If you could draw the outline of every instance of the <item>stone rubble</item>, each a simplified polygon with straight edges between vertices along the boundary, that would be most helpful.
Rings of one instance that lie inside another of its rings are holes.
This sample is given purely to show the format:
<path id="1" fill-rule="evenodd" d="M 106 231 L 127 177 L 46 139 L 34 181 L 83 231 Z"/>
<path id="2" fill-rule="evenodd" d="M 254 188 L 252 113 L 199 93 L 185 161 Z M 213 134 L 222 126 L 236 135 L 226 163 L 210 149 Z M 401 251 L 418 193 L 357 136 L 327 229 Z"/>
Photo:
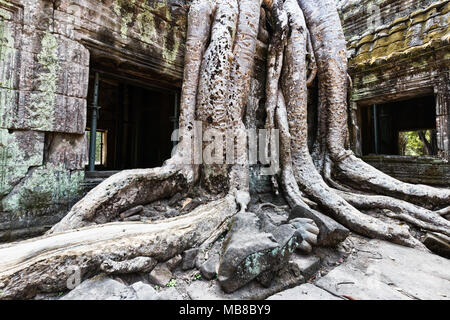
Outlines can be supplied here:
<path id="1" fill-rule="evenodd" d="M 218 255 L 212 254 L 203 264 L 200 273 L 195 269 L 184 271 L 179 256 L 164 263 L 159 263 L 147 277 L 124 277 L 113 279 L 106 276 L 86 280 L 76 288 L 62 297 L 40 297 L 36 299 L 89 300 L 244 300 L 250 299 L 287 300 L 403 300 L 419 299 L 450 300 L 449 260 L 431 253 L 404 247 L 377 240 L 371 240 L 352 235 L 341 246 L 329 260 L 322 258 L 328 251 L 318 248 L 316 253 L 309 255 L 303 255 L 296 252 L 291 256 L 288 266 L 280 272 L 269 288 L 265 288 L 255 280 L 244 287 L 230 294 L 224 293 L 214 276 L 208 281 L 208 275 L 214 274 L 214 267 L 218 262 Z"/>

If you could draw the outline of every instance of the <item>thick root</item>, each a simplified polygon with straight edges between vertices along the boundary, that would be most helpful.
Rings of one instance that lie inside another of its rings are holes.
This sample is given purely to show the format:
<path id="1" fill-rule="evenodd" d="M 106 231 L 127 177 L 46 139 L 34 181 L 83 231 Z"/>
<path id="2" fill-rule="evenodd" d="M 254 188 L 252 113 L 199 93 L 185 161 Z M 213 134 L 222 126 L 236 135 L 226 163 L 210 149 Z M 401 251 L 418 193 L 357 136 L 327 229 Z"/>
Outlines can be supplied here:
<path id="1" fill-rule="evenodd" d="M 237 36 L 234 43 L 233 54 L 233 62 L 231 70 L 231 78 L 228 95 L 229 99 L 227 107 L 229 118 L 229 128 L 235 128 L 237 142 L 234 151 L 236 155 L 235 162 L 231 168 L 230 173 L 230 189 L 237 194 L 244 195 L 237 197 L 241 210 L 246 210 L 249 204 L 250 196 L 249 161 L 246 145 L 247 143 L 245 129 L 246 129 L 243 121 L 245 110 L 249 95 L 251 83 L 251 76 L 254 66 L 260 17 L 260 0 L 239 0 L 239 16 L 237 26 Z"/>
<path id="2" fill-rule="evenodd" d="M 304 207 L 309 209 L 310 205 L 316 205 L 308 199 L 300 190 L 296 180 L 292 163 L 291 148 L 291 136 L 289 132 L 289 126 L 287 122 L 287 113 L 283 94 L 279 91 L 278 98 L 278 105 L 276 111 L 276 125 L 280 132 L 280 150 L 281 172 L 281 176 L 280 178 L 282 187 L 287 200 L 291 208 L 298 206 Z"/>
<path id="3" fill-rule="evenodd" d="M 189 187 L 190 182 L 177 170 L 166 167 L 153 169 L 131 170 L 121 172 L 109 178 L 93 189 L 81 200 L 77 203 L 65 217 L 48 232 L 49 234 L 58 232 L 62 232 L 95 224 L 102 224 L 110 222 L 118 217 L 120 213 L 138 205 L 144 205 L 160 199 L 169 197 Z"/>
<path id="4" fill-rule="evenodd" d="M 391 196 L 420 205 L 427 205 L 431 207 L 448 206 L 450 203 L 450 190 L 436 188 L 424 185 L 416 185 L 402 182 L 389 176 L 369 165 L 352 154 L 339 161 L 335 161 L 336 171 L 336 176 L 345 183 L 355 188 L 368 191 L 376 192 L 384 195 Z"/>
<path id="5" fill-rule="evenodd" d="M 138 257 L 149 257 L 161 262 L 165 261 L 182 252 L 193 247 L 198 247 L 215 235 L 215 231 L 235 215 L 237 210 L 234 197 L 228 196 L 223 199 L 209 203 L 196 209 L 191 214 L 155 223 L 115 223 L 85 228 L 80 230 L 54 234 L 31 240 L 0 246 L 0 299 L 25 298 L 30 298 L 40 292 L 57 292 L 67 290 L 67 283 L 74 270 L 78 270 L 82 280 L 99 273 L 104 262 L 121 262 L 134 259 Z M 148 263 L 143 263 L 143 267 L 148 268 Z M 132 271 L 136 272 L 134 262 Z"/>
<path id="6" fill-rule="evenodd" d="M 438 232 L 450 236 L 450 222 L 442 217 L 437 213 L 404 201 L 384 196 L 363 195 L 361 194 L 352 193 L 335 190 L 335 192 L 352 205 L 359 209 L 372 209 L 376 208 L 381 209 L 386 209 L 392 212 L 391 217 L 397 217 L 400 219 L 415 225 L 426 230 Z"/>

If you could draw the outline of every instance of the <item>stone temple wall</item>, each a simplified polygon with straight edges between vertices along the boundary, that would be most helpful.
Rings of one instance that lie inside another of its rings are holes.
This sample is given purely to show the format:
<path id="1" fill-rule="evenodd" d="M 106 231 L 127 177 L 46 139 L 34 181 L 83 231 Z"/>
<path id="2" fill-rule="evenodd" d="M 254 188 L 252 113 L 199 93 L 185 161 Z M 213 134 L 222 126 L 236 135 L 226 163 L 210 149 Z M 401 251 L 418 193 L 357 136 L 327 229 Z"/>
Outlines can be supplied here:
<path id="1" fill-rule="evenodd" d="M 345 32 L 347 39 L 359 36 L 369 31 L 370 32 L 384 25 L 389 25 L 397 19 L 408 15 L 414 11 L 425 8 L 437 0 L 351 0 L 337 0 L 338 5 Z"/>
<path id="2" fill-rule="evenodd" d="M 446 0 L 412 0 L 364 0 L 346 1 L 339 1 L 341 14 L 348 43 L 349 65 L 349 72 L 353 80 L 353 85 L 350 98 L 351 118 L 351 142 L 356 153 L 361 155 L 361 125 L 359 107 L 427 96 L 434 96 L 436 101 L 436 123 L 439 155 L 440 159 L 409 159 L 392 156 L 388 157 L 378 156 L 364 159 L 380 169 L 402 180 L 418 183 L 428 183 L 449 186 L 450 158 L 450 44 L 450 1 Z"/>

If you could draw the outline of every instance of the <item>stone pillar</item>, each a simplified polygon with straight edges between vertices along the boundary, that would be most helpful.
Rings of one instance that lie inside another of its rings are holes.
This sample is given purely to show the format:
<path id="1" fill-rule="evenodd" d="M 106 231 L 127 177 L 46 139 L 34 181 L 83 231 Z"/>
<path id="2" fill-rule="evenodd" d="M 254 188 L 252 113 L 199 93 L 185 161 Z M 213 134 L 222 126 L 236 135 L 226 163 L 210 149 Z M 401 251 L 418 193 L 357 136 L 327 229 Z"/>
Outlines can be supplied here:
<path id="1" fill-rule="evenodd" d="M 350 100 L 349 108 L 350 116 L 350 123 L 351 123 L 349 132 L 350 136 L 350 145 L 353 152 L 358 156 L 362 156 L 362 147 L 361 142 L 362 140 L 360 127 L 361 123 L 360 115 L 358 109 L 358 105 L 356 101 Z"/>
<path id="2" fill-rule="evenodd" d="M 438 155 L 445 159 L 450 160 L 450 72 L 444 72 L 439 76 L 437 85 L 435 86 L 436 106 L 437 135 L 438 145 Z"/>

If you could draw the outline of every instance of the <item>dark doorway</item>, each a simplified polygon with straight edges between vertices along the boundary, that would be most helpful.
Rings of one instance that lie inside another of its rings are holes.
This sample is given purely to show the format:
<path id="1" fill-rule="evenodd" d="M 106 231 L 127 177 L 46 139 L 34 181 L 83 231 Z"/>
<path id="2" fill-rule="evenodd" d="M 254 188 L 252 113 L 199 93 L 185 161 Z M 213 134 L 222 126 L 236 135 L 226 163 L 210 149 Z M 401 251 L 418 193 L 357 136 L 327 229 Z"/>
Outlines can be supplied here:
<path id="1" fill-rule="evenodd" d="M 128 169 L 160 167 L 170 157 L 173 145 L 171 138 L 177 114 L 177 92 L 153 88 L 126 78 L 100 72 L 98 87 L 98 106 L 102 107 L 98 111 L 95 165 L 95 171 L 118 171 Z M 95 76 L 91 74 L 88 99 L 89 102 L 93 101 Z M 88 132 L 92 121 L 92 112 L 88 109 Z"/>
<path id="2" fill-rule="evenodd" d="M 436 102 L 434 96 L 427 96 L 407 100 L 375 105 L 360 107 L 363 155 L 369 155 L 373 154 L 388 155 L 431 156 L 437 155 L 436 112 Z"/>

